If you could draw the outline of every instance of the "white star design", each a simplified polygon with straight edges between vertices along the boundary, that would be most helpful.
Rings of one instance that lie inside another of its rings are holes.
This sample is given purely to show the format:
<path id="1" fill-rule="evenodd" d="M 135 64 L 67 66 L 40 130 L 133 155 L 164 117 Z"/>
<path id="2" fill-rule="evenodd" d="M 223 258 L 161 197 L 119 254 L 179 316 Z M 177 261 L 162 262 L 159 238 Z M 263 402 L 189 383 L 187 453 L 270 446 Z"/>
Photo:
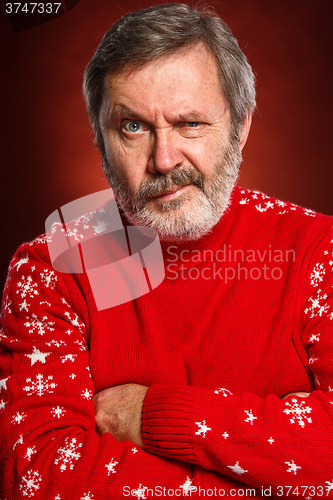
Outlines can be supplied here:
<path id="1" fill-rule="evenodd" d="M 222 434 L 222 438 L 223 436 L 226 440 L 229 436 L 230 435 L 226 432 L 225 432 Z"/>
<path id="2" fill-rule="evenodd" d="M 276 442 L 275 441 L 271 436 L 268 440 L 269 443 L 272 444 L 274 443 L 272 442 Z"/>
<path id="3" fill-rule="evenodd" d="M 49 353 L 44 353 L 40 351 L 34 346 L 33 349 L 33 351 L 31 355 L 26 354 L 27 357 L 31 358 L 31 366 L 33 366 L 36 362 L 40 362 L 45 364 L 46 360 L 46 356 L 47 356 L 52 353 L 48 352 Z"/>
<path id="4" fill-rule="evenodd" d="M 238 460 L 234 466 L 228 466 L 233 472 L 239 475 L 241 475 L 249 471 L 242 469 L 243 468 L 239 466 L 239 462 Z"/>

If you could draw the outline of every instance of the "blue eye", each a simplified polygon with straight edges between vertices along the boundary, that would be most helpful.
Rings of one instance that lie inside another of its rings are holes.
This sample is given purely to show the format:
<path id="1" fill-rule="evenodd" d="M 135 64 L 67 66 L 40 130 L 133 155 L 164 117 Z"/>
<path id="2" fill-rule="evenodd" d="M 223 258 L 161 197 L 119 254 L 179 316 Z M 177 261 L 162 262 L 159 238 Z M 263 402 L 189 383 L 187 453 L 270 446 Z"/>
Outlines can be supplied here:
<path id="1" fill-rule="evenodd" d="M 128 132 L 132 133 L 136 133 L 136 132 L 140 131 L 141 127 L 141 125 L 139 121 L 131 121 L 127 123 L 126 123 L 124 127 L 124 129 Z"/>
<path id="2" fill-rule="evenodd" d="M 192 128 L 195 128 L 199 126 L 200 124 L 200 122 L 187 122 L 187 125 Z"/>

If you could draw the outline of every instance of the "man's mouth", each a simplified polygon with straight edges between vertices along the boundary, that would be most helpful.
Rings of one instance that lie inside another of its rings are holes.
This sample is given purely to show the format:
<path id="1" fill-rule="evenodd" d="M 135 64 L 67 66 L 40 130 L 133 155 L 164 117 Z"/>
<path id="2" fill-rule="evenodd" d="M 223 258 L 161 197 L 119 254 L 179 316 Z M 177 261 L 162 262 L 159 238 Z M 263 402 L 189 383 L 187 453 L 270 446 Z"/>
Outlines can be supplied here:
<path id="1" fill-rule="evenodd" d="M 187 185 L 180 186 L 176 186 L 164 192 L 159 194 L 152 197 L 152 199 L 163 200 L 169 200 L 174 199 L 182 195 L 184 192 L 189 186 L 189 184 L 185 184 Z"/>

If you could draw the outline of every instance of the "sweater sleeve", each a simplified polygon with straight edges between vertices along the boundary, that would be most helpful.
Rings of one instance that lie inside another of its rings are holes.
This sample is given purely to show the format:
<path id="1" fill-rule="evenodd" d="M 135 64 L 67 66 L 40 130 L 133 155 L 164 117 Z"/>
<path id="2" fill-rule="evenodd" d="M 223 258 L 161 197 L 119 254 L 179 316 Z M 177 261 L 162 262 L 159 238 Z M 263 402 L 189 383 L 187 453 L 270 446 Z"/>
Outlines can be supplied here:
<path id="1" fill-rule="evenodd" d="M 117 442 L 111 434 L 105 433 L 99 438 L 95 430 L 94 406 L 93 402 L 94 386 L 89 367 L 89 348 L 88 341 L 89 317 L 84 299 L 73 285 L 70 290 L 66 285 L 66 276 L 53 270 L 48 261 L 36 249 L 42 242 L 32 245 L 26 244 L 21 247 L 12 260 L 3 298 L 0 337 L 0 459 L 0 497 L 8 500 L 30 498 L 37 500 L 63 500 L 120 499 L 128 496 L 144 498 L 147 488 L 159 486 L 182 490 L 191 476 L 191 465 L 151 455 L 135 447 L 131 442 Z"/>
<path id="2" fill-rule="evenodd" d="M 333 278 L 333 234 L 331 229 L 306 257 L 299 278 L 299 317 L 302 333 L 301 340 L 308 355 L 308 370 L 314 382 L 314 390 L 308 398 L 292 396 L 282 399 L 273 394 L 263 398 L 250 393 L 231 394 L 227 387 L 209 390 L 190 386 L 175 387 L 164 385 L 154 385 L 148 390 L 143 409 L 143 436 L 147 452 L 189 462 L 238 480 L 259 489 L 263 487 L 275 498 L 301 497 L 306 498 L 333 497 L 333 449 L 332 445 L 333 427 L 333 298 L 332 294 Z"/>

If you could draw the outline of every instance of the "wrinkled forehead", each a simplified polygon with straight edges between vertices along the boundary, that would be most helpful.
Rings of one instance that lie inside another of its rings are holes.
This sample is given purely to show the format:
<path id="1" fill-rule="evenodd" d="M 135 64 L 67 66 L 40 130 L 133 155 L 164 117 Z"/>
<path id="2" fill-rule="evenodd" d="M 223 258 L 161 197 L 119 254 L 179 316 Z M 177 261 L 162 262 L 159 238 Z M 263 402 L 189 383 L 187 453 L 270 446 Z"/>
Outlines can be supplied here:
<path id="1" fill-rule="evenodd" d="M 157 101 L 161 104 L 167 106 L 171 109 L 173 105 L 187 108 L 191 102 L 191 107 L 208 108 L 222 103 L 226 106 L 226 101 L 222 90 L 218 67 L 215 58 L 205 44 L 201 43 L 175 52 L 169 55 L 161 57 L 138 67 L 127 66 L 115 74 L 107 74 L 104 81 L 104 107 L 109 101 L 109 106 L 116 104 L 132 109 L 134 105 L 145 106 L 149 102 Z"/>

